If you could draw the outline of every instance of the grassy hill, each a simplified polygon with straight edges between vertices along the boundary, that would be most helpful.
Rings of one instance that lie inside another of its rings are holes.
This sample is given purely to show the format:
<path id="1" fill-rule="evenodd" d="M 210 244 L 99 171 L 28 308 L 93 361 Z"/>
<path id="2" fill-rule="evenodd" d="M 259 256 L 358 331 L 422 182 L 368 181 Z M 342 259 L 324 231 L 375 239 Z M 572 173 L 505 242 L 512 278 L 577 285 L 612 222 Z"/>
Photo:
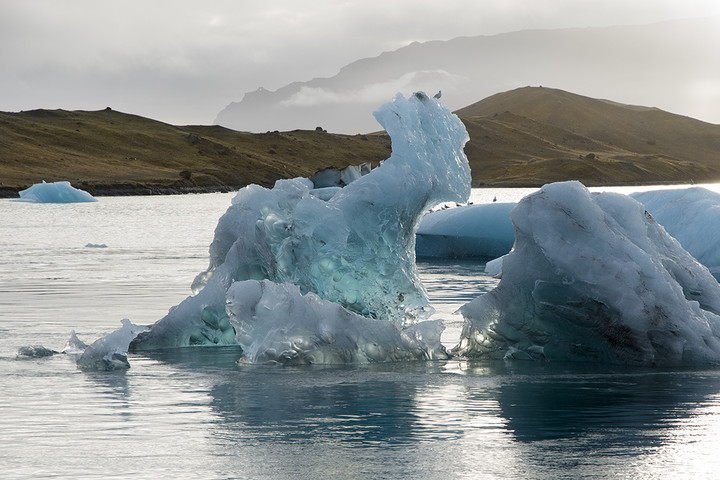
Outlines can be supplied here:
<path id="1" fill-rule="evenodd" d="M 705 182 L 720 182 L 720 126 L 673 114 L 653 108 L 632 106 L 580 96 L 560 90 L 538 87 L 526 87 L 492 96 L 455 112 L 463 119 L 471 139 L 465 150 L 471 164 L 474 185 L 510 186 L 515 185 L 532 186 L 560 180 L 577 179 L 588 185 L 612 185 Z"/>
<path id="2" fill-rule="evenodd" d="M 95 194 L 141 194 L 231 190 L 252 183 L 269 186 L 278 179 L 312 175 L 319 170 L 332 166 L 341 167 L 369 162 L 375 165 L 390 155 L 390 141 L 388 135 L 335 135 L 320 131 L 271 132 L 260 134 L 239 132 L 216 126 L 174 126 L 145 118 L 106 109 L 101 111 L 38 110 L 16 113 L 0 113 L 0 195 L 17 196 L 16 191 L 41 181 L 68 180 L 75 186 Z"/>
<path id="3" fill-rule="evenodd" d="M 251 134 L 214 126 L 176 126 L 108 109 L 97 111 L 40 110 L 0 114 L 0 196 L 17 196 L 17 191 L 40 181 L 66 180 L 95 195 L 169 193 L 230 190 L 252 183 L 269 186 L 277 179 L 311 175 L 321 169 L 369 162 L 375 165 L 390 155 L 390 140 L 386 134 L 338 135 L 316 130 Z M 527 87 L 491 96 L 456 112 L 465 123 L 471 138 L 465 150 L 470 162 L 474 186 L 539 186 L 548 182 L 576 179 L 588 185 L 609 185 L 720 182 L 720 126 L 650 108 L 624 105 L 604 100 L 593 99 L 550 88 Z"/>

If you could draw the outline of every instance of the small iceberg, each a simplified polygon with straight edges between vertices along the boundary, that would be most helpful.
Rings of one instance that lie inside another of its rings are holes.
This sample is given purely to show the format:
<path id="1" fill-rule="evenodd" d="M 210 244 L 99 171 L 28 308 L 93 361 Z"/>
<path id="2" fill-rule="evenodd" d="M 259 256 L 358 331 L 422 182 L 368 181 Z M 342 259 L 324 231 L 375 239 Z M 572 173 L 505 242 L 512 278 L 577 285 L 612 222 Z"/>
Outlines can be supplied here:
<path id="1" fill-rule="evenodd" d="M 130 365 L 127 359 L 128 348 L 131 341 L 147 328 L 132 324 L 129 319 L 123 319 L 121 328 L 99 339 L 84 349 L 77 360 L 77 366 L 83 371 L 108 371 L 128 369 Z M 73 354 L 78 354 L 83 344 L 76 336 L 73 330 L 65 350 Z"/>
<path id="2" fill-rule="evenodd" d="M 32 203 L 72 203 L 97 202 L 97 199 L 87 192 L 75 188 L 67 181 L 62 181 L 47 183 L 44 181 L 19 192 L 20 198 L 14 201 L 18 201 Z"/>
<path id="3" fill-rule="evenodd" d="M 416 233 L 416 257 L 433 258 L 495 258 L 510 252 L 515 239 L 509 212 L 515 207 L 516 203 L 493 203 L 487 204 L 467 205 L 429 213 L 424 216 Z"/>

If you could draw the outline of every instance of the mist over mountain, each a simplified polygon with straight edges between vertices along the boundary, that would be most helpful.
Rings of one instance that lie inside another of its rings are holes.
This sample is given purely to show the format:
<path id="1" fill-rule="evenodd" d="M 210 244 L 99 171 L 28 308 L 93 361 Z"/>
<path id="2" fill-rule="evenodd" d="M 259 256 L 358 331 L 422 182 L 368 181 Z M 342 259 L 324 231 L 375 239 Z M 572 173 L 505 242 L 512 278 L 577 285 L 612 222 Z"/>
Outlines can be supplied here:
<path id="1" fill-rule="evenodd" d="M 677 20 L 648 25 L 548 30 L 528 30 L 490 36 L 461 37 L 450 40 L 417 43 L 371 58 L 361 59 L 344 67 L 333 77 L 294 82 L 275 91 L 260 89 L 246 94 L 240 102 L 233 102 L 218 114 L 215 123 L 238 130 L 260 132 L 271 130 L 312 129 L 319 125 L 331 132 L 352 134 L 379 130 L 371 112 L 398 92 L 407 94 L 420 89 L 432 95 L 441 89 L 443 101 L 452 109 L 460 108 L 496 93 L 527 85 L 548 86 L 598 98 L 610 98 L 618 102 L 652 106 L 712 123 L 720 123 L 720 25 L 720 17 Z"/>

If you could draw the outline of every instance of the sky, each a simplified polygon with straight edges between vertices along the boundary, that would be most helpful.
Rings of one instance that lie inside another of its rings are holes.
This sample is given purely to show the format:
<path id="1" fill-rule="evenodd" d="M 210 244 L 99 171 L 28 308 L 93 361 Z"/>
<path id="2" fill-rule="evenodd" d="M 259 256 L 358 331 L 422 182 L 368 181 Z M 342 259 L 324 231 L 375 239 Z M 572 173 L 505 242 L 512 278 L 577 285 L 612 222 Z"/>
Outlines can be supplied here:
<path id="1" fill-rule="evenodd" d="M 520 30 L 646 24 L 665 20 L 720 15 L 720 3 L 716 0 L 397 0 L 276 0 L 265 2 L 241 0 L 0 0 L 0 111 L 17 111 L 39 108 L 77 110 L 97 110 L 107 107 L 179 125 L 212 123 L 221 109 L 261 86 L 272 91 L 292 82 L 331 76 L 351 62 L 405 46 L 414 41 L 445 40 L 461 36 L 489 35 Z"/>

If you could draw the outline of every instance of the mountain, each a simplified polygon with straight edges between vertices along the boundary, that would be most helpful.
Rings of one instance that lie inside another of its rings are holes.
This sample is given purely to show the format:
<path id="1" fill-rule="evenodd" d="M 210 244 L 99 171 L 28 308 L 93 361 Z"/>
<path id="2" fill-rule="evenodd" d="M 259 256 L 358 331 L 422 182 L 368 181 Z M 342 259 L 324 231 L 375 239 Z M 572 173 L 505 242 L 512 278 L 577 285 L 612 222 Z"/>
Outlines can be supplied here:
<path id="1" fill-rule="evenodd" d="M 707 183 L 720 181 L 720 126 L 653 108 L 620 104 L 612 101 L 591 98 L 548 87 L 526 87 L 494 95 L 455 112 L 465 124 L 471 139 L 464 150 L 470 161 L 474 185 L 512 186 L 539 185 L 560 180 L 577 179 L 588 185 L 611 185 L 703 182 Z"/>
<path id="2" fill-rule="evenodd" d="M 384 133 L 361 135 L 332 134 L 321 130 L 274 131 L 257 134 L 234 131 L 220 126 L 176 126 L 108 109 L 96 112 L 47 110 L 0 114 L 0 196 L 17 196 L 17 191 L 39 181 L 67 180 L 93 194 L 133 194 L 225 191 L 253 183 L 269 186 L 277 179 L 311 175 L 329 166 L 340 168 L 368 162 L 375 165 L 390 155 L 390 138 Z M 523 87 L 491 96 L 456 111 L 471 136 L 465 149 L 471 168 L 473 186 L 539 186 L 553 181 L 579 180 L 589 186 L 608 185 L 702 183 L 720 182 L 720 126 L 653 108 L 629 105 L 579 95 L 546 87 Z"/>
<path id="3" fill-rule="evenodd" d="M 545 85 L 598 98 L 612 98 L 620 102 L 650 105 L 720 124 L 720 26 L 720 17 L 671 21 L 649 25 L 549 30 L 529 30 L 490 36 L 462 37 L 446 41 L 414 43 L 400 49 L 357 61 L 344 67 L 333 77 L 293 83 L 272 92 L 262 88 L 246 94 L 240 102 L 230 104 L 217 115 L 216 123 L 238 130 L 252 131 L 310 129 L 320 126 L 330 131 L 352 134 L 377 130 L 378 126 L 370 113 L 399 91 L 407 95 L 420 89 L 431 95 L 442 89 L 443 99 L 450 108 L 456 109 L 493 94 L 526 85 Z"/>

